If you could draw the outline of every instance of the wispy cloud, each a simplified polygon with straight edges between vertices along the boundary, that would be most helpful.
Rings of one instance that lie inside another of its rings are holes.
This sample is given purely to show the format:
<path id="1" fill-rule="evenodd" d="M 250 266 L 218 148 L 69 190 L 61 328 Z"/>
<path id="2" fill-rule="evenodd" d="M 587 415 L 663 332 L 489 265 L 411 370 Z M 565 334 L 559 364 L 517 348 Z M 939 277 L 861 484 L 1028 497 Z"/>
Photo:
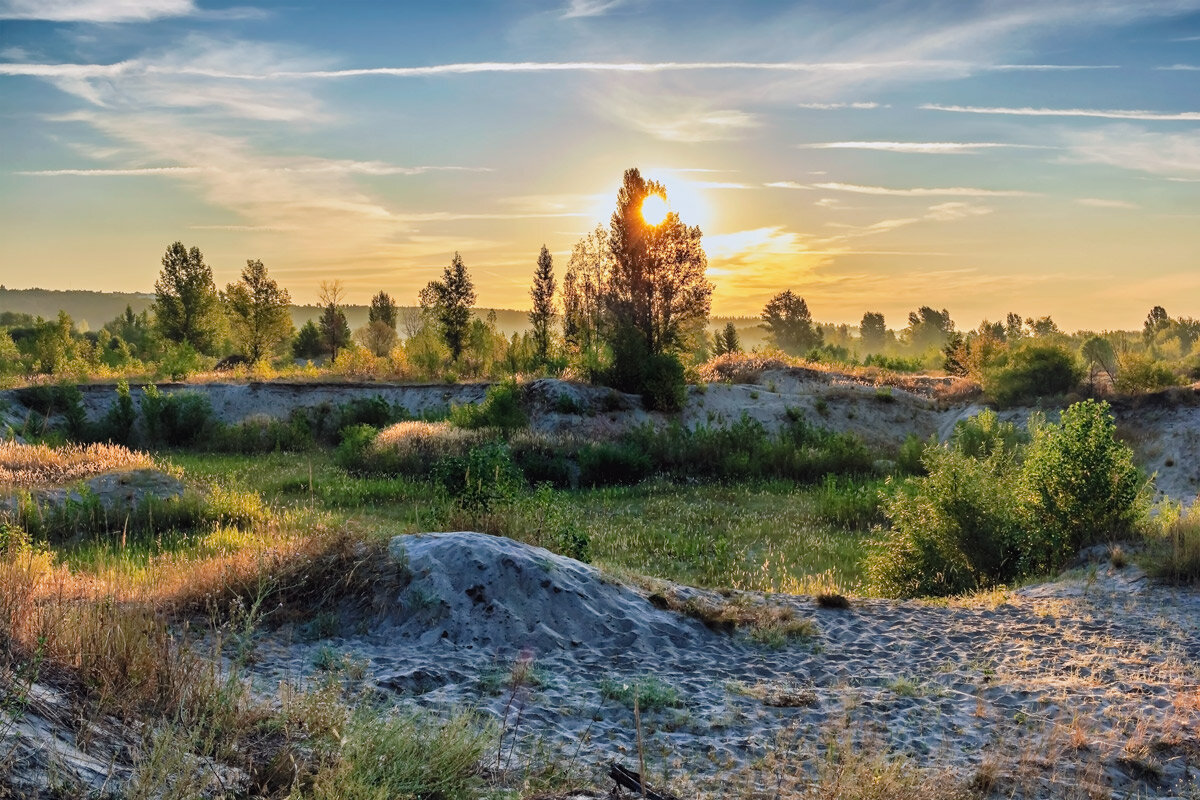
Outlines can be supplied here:
<path id="1" fill-rule="evenodd" d="M 600 16 L 606 13 L 613 8 L 623 4 L 626 0 L 570 0 L 560 17 L 563 19 L 582 18 Z"/>
<path id="2" fill-rule="evenodd" d="M 1033 196 L 1037 193 L 1019 190 L 999 190 L 969 187 L 911 188 L 897 188 L 840 183 L 817 183 L 811 188 L 868 195 L 889 196 L 924 197 L 948 196 L 959 197 L 1024 197 Z"/>
<path id="3" fill-rule="evenodd" d="M 880 104 L 876 102 L 842 102 L 824 103 L 812 102 L 810 103 L 800 103 L 796 106 L 802 109 L 821 110 L 839 110 L 843 109 L 866 110 L 881 108 Z"/>
<path id="4" fill-rule="evenodd" d="M 934 221 L 945 222 L 974 217 L 983 216 L 992 213 L 993 209 L 988 207 L 975 204 L 960 202 L 947 202 L 931 206 L 924 218 Z"/>
<path id="5" fill-rule="evenodd" d="M 1157 67 L 1156 69 L 1162 71 L 1200 71 L 1200 65 L 1182 64 L 1173 64 L 1175 65 Z"/>
<path id="6" fill-rule="evenodd" d="M 1200 120 L 1200 112 L 1161 112 L 1141 110 L 1065 109 L 1022 107 L 984 107 L 929 104 L 922 104 L 920 109 L 959 113 L 1032 116 L 1087 117 L 1155 121 L 1181 121 Z"/>
<path id="7" fill-rule="evenodd" d="M 398 166 L 377 162 L 342 161 L 337 160 L 299 159 L 295 163 L 281 166 L 266 166 L 254 169 L 254 173 L 268 172 L 381 176 L 410 176 L 442 171 L 473 172 L 491 172 L 490 168 L 451 166 L 418 166 L 412 167 Z M 166 166 L 161 167 L 105 168 L 79 168 L 19 171 L 13 174 L 28 176 L 69 176 L 92 177 L 153 176 L 166 176 L 196 174 L 216 168 L 200 166 Z"/>
<path id="8" fill-rule="evenodd" d="M 205 171 L 205 167 L 189 166 L 168 167 L 75 169 L 63 169 L 20 171 L 13 173 L 18 175 L 29 176 L 61 177 L 66 176 L 101 177 L 158 176 L 172 176 L 196 174 Z"/>
<path id="9" fill-rule="evenodd" d="M 749 130 L 757 127 L 761 124 L 757 116 L 738 110 L 728 109 L 724 110 L 701 110 L 676 114 L 644 115 L 638 114 L 626 115 L 626 120 L 642 130 L 663 141 L 689 143 L 720 141 L 738 138 Z"/>
<path id="10" fill-rule="evenodd" d="M 102 23 L 147 21 L 165 17 L 192 15 L 197 11 L 193 0 L 0 0 L 0 19 L 23 19 L 68 22 L 95 22 Z"/>
<path id="11" fill-rule="evenodd" d="M 1121 200 L 1098 198 L 1080 198 L 1076 202 L 1081 205 L 1092 207 L 1110 209 L 1134 209 L 1139 207 L 1136 204 Z"/>
<path id="12" fill-rule="evenodd" d="M 1068 158 L 1081 162 L 1102 164 L 1174 178 L 1200 175 L 1200 133 L 1177 133 L 1167 134 L 1149 131 L 1131 124 L 1107 126 L 1096 130 L 1075 132 L 1069 137 Z"/>
<path id="13" fill-rule="evenodd" d="M 883 151 L 901 153 L 960 155 L 967 154 L 976 154 L 982 150 L 998 148 L 1025 149 L 1046 149 L 1042 146 L 988 142 L 900 142 L 878 141 L 845 141 L 841 142 L 810 143 L 797 145 L 802 149 L 850 149 Z"/>

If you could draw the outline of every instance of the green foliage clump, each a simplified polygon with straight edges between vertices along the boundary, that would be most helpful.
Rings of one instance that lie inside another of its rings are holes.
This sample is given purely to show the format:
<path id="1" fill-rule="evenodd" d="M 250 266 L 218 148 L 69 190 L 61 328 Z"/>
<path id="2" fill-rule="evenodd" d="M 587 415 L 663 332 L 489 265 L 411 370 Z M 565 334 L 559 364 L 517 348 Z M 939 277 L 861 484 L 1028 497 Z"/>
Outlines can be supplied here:
<path id="1" fill-rule="evenodd" d="M 213 411 L 210 400 L 206 395 L 192 391 L 164 394 L 154 384 L 144 386 L 140 407 L 144 437 L 148 444 L 174 447 L 190 445 L 203 440 L 213 427 Z"/>
<path id="2" fill-rule="evenodd" d="M 503 442 L 490 442 L 472 448 L 465 457 L 454 456 L 443 459 L 436 465 L 435 474 L 441 486 L 460 508 L 472 513 L 488 513 L 496 503 L 511 499 L 524 484 L 524 478 L 512 460 L 509 448 Z"/>
<path id="3" fill-rule="evenodd" d="M 521 405 L 521 390 L 515 381 L 510 380 L 492 386 L 488 389 L 484 401 L 479 404 L 468 404 L 452 407 L 450 415 L 450 422 L 457 427 L 469 429 L 496 428 L 506 432 L 526 427 L 528 423 L 528 418 Z"/>
<path id="4" fill-rule="evenodd" d="M 924 462 L 928 476 L 909 479 L 885 504 L 885 512 L 893 524 L 891 532 L 868 557 L 868 571 L 875 586 L 885 594 L 900 596 L 945 595 L 967 592 L 1015 577 L 1014 549 L 1019 535 L 1015 464 L 1011 455 L 1000 449 L 981 459 L 947 447 L 931 445 L 925 449 Z"/>
<path id="5" fill-rule="evenodd" d="M 1031 342 L 1009 350 L 998 359 L 998 363 L 983 373 L 983 390 L 997 403 L 1003 407 L 1032 402 L 1039 398 L 1065 395 L 1075 389 L 1083 378 L 1083 373 L 1073 353 L 1062 345 Z"/>
<path id="6" fill-rule="evenodd" d="M 134 431 L 137 419 L 137 410 L 133 401 L 129 385 L 126 380 L 120 380 L 116 388 L 117 400 L 107 411 L 101 421 L 97 438 L 106 441 L 129 446 L 133 443 Z"/>
<path id="7" fill-rule="evenodd" d="M 1117 390 L 1125 394 L 1135 394 L 1159 391 L 1179 384 L 1179 378 L 1167 365 L 1144 356 L 1128 356 L 1121 359 L 1115 382 Z"/>
<path id="8" fill-rule="evenodd" d="M 947 445 L 928 444 L 922 457 L 928 476 L 908 479 L 884 504 L 893 528 L 869 557 L 868 570 L 878 590 L 900 596 L 957 594 L 1062 568 L 1080 548 L 1106 538 L 1119 537 L 1131 531 L 1143 510 L 1139 498 L 1140 481 L 1129 448 L 1115 439 L 1115 424 L 1106 404 L 1088 400 L 1068 407 L 1057 426 L 1034 422 L 1030 443 L 1012 424 L 1000 422 L 992 411 L 959 424 Z"/>
<path id="9" fill-rule="evenodd" d="M 1140 478 L 1130 448 L 1117 440 L 1115 422 L 1106 403 L 1089 400 L 1070 406 L 1063 414 L 1059 424 L 1042 426 L 1036 430 L 1025 460 L 1022 481 L 1029 521 L 1023 553 L 1027 571 L 1057 569 L 1082 546 L 1106 538 L 1128 534 L 1138 517 Z"/>
<path id="10" fill-rule="evenodd" d="M 687 395 L 687 387 L 684 367 L 676 355 L 669 353 L 662 353 L 649 358 L 641 389 L 643 401 L 647 409 L 671 413 L 678 412 L 684 405 Z"/>

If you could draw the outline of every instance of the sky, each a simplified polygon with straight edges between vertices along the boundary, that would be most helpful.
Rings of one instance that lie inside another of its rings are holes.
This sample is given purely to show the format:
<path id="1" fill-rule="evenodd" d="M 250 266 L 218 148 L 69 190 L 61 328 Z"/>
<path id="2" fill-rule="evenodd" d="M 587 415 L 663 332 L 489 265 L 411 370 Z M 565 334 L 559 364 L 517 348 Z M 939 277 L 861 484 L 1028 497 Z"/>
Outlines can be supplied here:
<path id="1" fill-rule="evenodd" d="M 1171 315 L 1200 317 L 1200 0 L 1036 0 L 856 3 L 680 0 L 535 0 L 434 2 L 145 0 L 0 0 L 0 283 L 9 287 L 151 292 L 165 247 L 177 239 L 202 250 L 220 286 L 235 280 L 247 259 L 261 259 L 297 302 L 313 302 L 321 280 L 339 279 L 357 304 L 383 288 L 405 305 L 461 251 L 484 307 L 524 308 L 539 248 L 548 246 L 561 276 L 574 243 L 597 224 L 608 224 L 624 169 L 635 166 L 665 185 L 672 209 L 704 231 L 715 315 L 756 315 L 774 293 L 788 288 L 806 298 L 816 320 L 856 324 L 865 311 L 880 311 L 896 329 L 918 305 L 949 309 L 961 330 L 1015 311 L 1027 317 L 1050 315 L 1066 329 L 1139 328 L 1151 305 L 1163 305 Z"/>

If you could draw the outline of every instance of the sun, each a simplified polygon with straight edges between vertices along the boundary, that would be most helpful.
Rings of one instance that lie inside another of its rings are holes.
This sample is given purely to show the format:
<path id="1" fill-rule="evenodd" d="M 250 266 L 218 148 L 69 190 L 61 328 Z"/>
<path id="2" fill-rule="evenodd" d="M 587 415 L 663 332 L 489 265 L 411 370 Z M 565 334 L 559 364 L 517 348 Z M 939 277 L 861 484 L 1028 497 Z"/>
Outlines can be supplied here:
<path id="1" fill-rule="evenodd" d="M 664 198 L 658 195 L 651 194 L 644 199 L 641 210 L 644 221 L 651 226 L 656 226 L 662 223 L 665 219 L 670 210 Z"/>

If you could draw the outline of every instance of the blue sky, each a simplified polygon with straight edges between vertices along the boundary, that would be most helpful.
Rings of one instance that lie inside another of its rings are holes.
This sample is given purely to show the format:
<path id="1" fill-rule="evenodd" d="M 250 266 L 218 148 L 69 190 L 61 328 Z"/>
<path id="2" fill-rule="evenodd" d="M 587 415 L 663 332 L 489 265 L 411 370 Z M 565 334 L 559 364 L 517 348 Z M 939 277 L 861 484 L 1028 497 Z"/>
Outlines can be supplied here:
<path id="1" fill-rule="evenodd" d="M 1052 316 L 1067 328 L 1136 327 L 1154 303 L 1177 315 L 1200 315 L 1200 0 L 1161 2 L 728 3 L 664 0 L 553 0 L 534 2 L 214 4 L 199 0 L 0 0 L 0 282 L 12 287 L 150 290 L 165 246 L 176 239 L 201 247 L 221 284 L 234 279 L 247 258 L 260 258 L 300 302 L 312 300 L 321 279 L 340 278 L 356 303 L 383 287 L 406 303 L 461 250 L 484 306 L 523 307 L 539 247 L 548 244 L 561 271 L 577 238 L 611 213 L 621 172 L 634 165 L 665 183 L 674 209 L 704 230 L 717 313 L 756 313 L 773 293 L 788 287 L 802 294 L 820 320 L 856 322 L 865 310 L 881 310 L 897 328 L 916 305 L 947 307 L 962 328 L 1010 312 Z"/>

